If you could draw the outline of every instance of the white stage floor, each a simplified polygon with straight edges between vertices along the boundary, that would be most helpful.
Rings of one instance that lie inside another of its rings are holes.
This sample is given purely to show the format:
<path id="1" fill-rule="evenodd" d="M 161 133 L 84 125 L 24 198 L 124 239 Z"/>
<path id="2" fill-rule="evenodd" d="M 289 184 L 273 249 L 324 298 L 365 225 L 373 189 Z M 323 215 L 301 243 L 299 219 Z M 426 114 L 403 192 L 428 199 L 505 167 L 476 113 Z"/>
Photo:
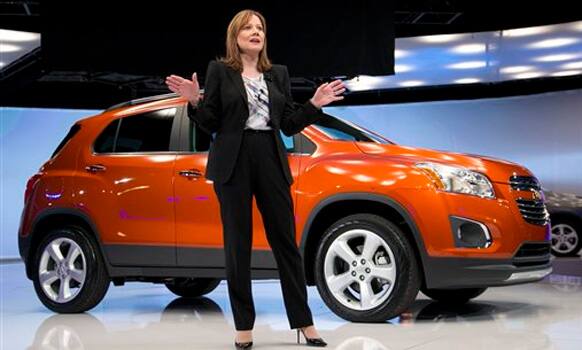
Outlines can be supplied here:
<path id="1" fill-rule="evenodd" d="M 308 287 L 310 304 L 316 325 L 321 335 L 329 344 L 328 349 L 357 350 L 438 349 L 488 350 L 517 349 L 582 349 L 582 278 L 553 275 L 542 282 L 509 287 L 491 288 L 473 302 L 461 307 L 447 307 L 432 302 L 420 293 L 410 312 L 381 324 L 350 323 L 338 317 L 329 310 L 319 296 L 315 287 Z M 36 297 L 32 283 L 26 278 L 23 263 L 0 264 L 1 300 L 1 349 L 66 349 L 165 349 L 233 349 L 234 327 L 225 281 L 205 298 L 189 300 L 175 296 L 162 285 L 147 283 L 129 283 L 121 287 L 111 286 L 103 301 L 95 308 L 84 314 L 60 315 L 47 310 Z M 304 344 L 300 346 L 295 343 L 295 334 L 289 329 L 278 280 L 253 282 L 253 292 L 257 316 L 255 324 L 253 349 L 294 349 L 309 348 Z"/>

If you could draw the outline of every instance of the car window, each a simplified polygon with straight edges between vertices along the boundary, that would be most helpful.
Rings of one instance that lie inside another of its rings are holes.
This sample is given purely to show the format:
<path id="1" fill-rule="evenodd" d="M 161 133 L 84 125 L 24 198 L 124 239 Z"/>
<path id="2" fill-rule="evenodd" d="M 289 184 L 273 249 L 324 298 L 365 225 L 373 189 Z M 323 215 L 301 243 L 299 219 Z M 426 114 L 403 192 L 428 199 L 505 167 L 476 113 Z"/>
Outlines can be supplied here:
<path id="1" fill-rule="evenodd" d="M 341 140 L 358 141 L 358 139 L 357 135 L 353 134 L 347 133 L 337 128 L 318 125 L 318 128 L 322 130 L 329 136 L 337 140 Z"/>
<path id="2" fill-rule="evenodd" d="M 160 152 L 169 151 L 172 126 L 173 120 L 176 112 L 176 108 L 165 109 L 129 116 L 111 122 L 100 135 L 97 139 L 94 145 L 94 151 L 98 153 L 109 152 L 119 153 L 148 152 Z"/>
<path id="3" fill-rule="evenodd" d="M 52 159 L 68 142 L 70 140 L 77 134 L 80 129 L 81 128 L 79 124 L 74 124 L 70 129 L 66 135 L 59 144 L 56 148 L 51 156 Z"/>
<path id="4" fill-rule="evenodd" d="M 208 152 L 209 150 L 210 144 L 215 134 L 210 135 L 191 120 L 189 120 L 190 129 L 189 142 L 189 152 Z"/>
<path id="5" fill-rule="evenodd" d="M 288 153 L 296 151 L 295 150 L 295 146 L 294 137 L 292 136 L 288 136 L 284 135 L 280 130 L 280 135 Z"/>
<path id="6" fill-rule="evenodd" d="M 300 152 L 304 154 L 313 154 L 316 150 L 316 144 L 303 134 L 299 133 L 298 135 L 297 133 L 296 143 L 298 147 L 296 147 L 298 153 L 299 152 Z"/>
<path id="7" fill-rule="evenodd" d="M 194 122 L 190 121 L 190 127 L 189 148 L 191 152 L 208 152 L 209 150 L 211 140 L 213 139 L 216 133 L 213 133 L 211 137 L 206 131 L 205 131 L 198 126 Z M 280 132 L 281 137 L 284 144 L 288 153 L 295 152 L 295 142 L 293 136 L 287 136 Z"/>
<path id="8" fill-rule="evenodd" d="M 330 115 L 326 114 L 316 122 L 313 125 L 331 138 L 341 141 L 357 141 L 372 142 L 386 144 L 391 144 L 392 142 L 386 139 L 372 133 L 352 123 Z"/>
<path id="9" fill-rule="evenodd" d="M 109 124 L 101 133 L 94 143 L 94 152 L 99 153 L 108 153 L 113 152 L 115 137 L 119 124 L 120 119 L 116 119 Z"/>

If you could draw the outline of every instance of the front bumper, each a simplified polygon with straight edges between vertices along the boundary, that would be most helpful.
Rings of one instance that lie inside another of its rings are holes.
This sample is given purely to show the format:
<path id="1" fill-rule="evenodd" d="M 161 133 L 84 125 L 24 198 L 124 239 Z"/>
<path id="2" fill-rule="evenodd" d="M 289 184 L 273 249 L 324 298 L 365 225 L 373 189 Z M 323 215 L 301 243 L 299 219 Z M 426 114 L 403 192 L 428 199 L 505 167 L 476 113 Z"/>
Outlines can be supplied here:
<path id="1" fill-rule="evenodd" d="M 453 258 L 442 258 L 428 257 L 425 266 L 426 287 L 430 289 L 452 289 L 478 287 L 503 286 L 539 281 L 551 273 L 552 269 L 548 242 L 525 242 L 512 259 Z"/>

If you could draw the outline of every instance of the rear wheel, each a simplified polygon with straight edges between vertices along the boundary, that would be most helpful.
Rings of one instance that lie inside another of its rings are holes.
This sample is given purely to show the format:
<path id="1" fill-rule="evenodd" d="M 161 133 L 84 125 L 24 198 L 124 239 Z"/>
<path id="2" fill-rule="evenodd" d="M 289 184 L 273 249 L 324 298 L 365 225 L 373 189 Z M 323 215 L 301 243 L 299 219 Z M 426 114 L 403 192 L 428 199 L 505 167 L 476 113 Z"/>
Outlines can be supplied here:
<path id="1" fill-rule="evenodd" d="M 414 300 L 419 290 L 421 276 L 413 249 L 402 231 L 394 224 L 380 216 L 371 214 L 355 214 L 344 218 L 333 224 L 324 234 L 316 255 L 315 277 L 318 290 L 327 306 L 339 316 L 352 322 L 381 322 L 399 315 L 407 309 Z"/>
<path id="2" fill-rule="evenodd" d="M 436 301 L 449 304 L 463 304 L 468 302 L 468 301 L 477 297 L 484 293 L 488 288 L 475 288 L 453 289 L 430 289 L 422 288 L 421 290 L 423 294 Z"/>
<path id="3" fill-rule="evenodd" d="M 108 289 L 110 282 L 101 254 L 94 240 L 85 229 L 75 226 L 52 229 L 41 242 L 34 257 L 34 265 L 33 281 L 36 293 L 43 304 L 51 310 L 60 313 L 78 313 L 86 311 L 97 305 L 104 297 Z"/>
<path id="4" fill-rule="evenodd" d="M 209 293 L 213 291 L 219 284 L 221 280 L 212 278 L 177 278 L 170 282 L 166 283 L 166 287 L 173 293 L 179 296 L 186 297 L 198 297 Z"/>

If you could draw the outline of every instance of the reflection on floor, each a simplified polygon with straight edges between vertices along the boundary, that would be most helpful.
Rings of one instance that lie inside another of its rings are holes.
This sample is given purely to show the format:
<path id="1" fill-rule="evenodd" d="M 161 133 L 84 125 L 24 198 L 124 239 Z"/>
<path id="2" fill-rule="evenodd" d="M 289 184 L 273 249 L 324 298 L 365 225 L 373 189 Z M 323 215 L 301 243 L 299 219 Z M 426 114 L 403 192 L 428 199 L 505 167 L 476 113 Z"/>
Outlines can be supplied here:
<path id="1" fill-rule="evenodd" d="M 582 261 L 580 255 L 575 257 L 567 257 L 553 258 L 552 263 L 554 273 L 562 275 L 575 276 L 582 277 Z"/>
<path id="2" fill-rule="evenodd" d="M 408 312 L 398 318 L 379 324 L 350 323 L 339 318 L 328 309 L 319 296 L 315 287 L 309 287 L 309 300 L 316 324 L 322 336 L 329 344 L 328 349 L 357 350 L 434 349 L 582 349 L 582 278 L 553 275 L 540 283 L 490 289 L 474 302 L 458 307 L 448 307 L 432 302 L 421 294 Z M 32 284 L 24 275 L 24 265 L 20 263 L 0 264 L 1 304 L 1 349 L 165 349 L 233 349 L 234 328 L 225 282 L 207 297 L 194 300 L 176 297 L 162 285 L 139 283 L 129 283 L 121 287 L 111 286 L 103 302 L 85 314 L 63 315 L 55 314 L 44 307 L 36 297 Z M 289 329 L 278 280 L 253 282 L 253 292 L 257 314 L 254 333 L 255 349 L 284 349 L 307 348 L 295 344 L 295 334 Z"/>

